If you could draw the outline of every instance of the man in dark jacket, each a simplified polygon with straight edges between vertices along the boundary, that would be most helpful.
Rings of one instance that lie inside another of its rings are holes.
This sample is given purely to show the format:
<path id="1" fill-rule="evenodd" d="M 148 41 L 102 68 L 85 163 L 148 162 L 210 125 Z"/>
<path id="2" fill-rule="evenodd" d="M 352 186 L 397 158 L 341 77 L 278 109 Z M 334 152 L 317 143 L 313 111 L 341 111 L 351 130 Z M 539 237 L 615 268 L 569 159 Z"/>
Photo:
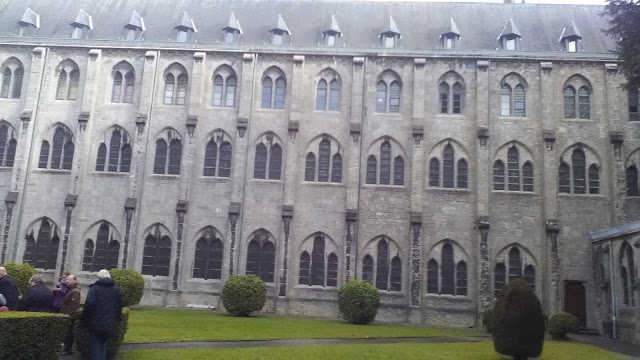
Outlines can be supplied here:
<path id="1" fill-rule="evenodd" d="M 15 310 L 18 304 L 19 300 L 19 292 L 16 284 L 13 278 L 7 274 L 6 268 L 0 266 L 0 292 L 4 297 L 6 301 L 6 305 L 9 310 Z"/>
<path id="2" fill-rule="evenodd" d="M 26 290 L 18 304 L 17 309 L 19 311 L 42 312 L 53 312 L 53 292 L 44 284 L 44 280 L 41 275 L 36 274 L 31 277 L 29 282 L 31 286 Z"/>
<path id="3" fill-rule="evenodd" d="M 80 305 L 80 290 L 77 284 L 77 280 L 74 275 L 69 274 L 66 278 L 61 281 L 67 289 L 66 295 L 61 304 L 59 311 L 62 314 L 71 315 L 77 311 Z M 61 355 L 68 355 L 73 352 L 74 336 L 75 318 L 72 317 L 66 334 L 63 341 L 64 347 Z"/>
<path id="4" fill-rule="evenodd" d="M 122 304 L 121 292 L 119 288 L 111 278 L 110 273 L 104 269 L 98 272 L 98 280 L 90 288 L 83 309 L 82 318 L 90 331 L 90 360 L 106 360 L 106 342 L 109 336 L 114 329 L 121 318 Z"/>

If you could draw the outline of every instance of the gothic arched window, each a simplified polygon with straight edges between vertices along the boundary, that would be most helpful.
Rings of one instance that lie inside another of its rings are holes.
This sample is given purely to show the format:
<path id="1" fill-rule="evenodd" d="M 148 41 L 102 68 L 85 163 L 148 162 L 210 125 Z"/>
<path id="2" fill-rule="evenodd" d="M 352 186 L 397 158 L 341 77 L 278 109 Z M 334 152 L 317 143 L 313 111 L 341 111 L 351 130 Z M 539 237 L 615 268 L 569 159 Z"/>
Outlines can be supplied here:
<path id="1" fill-rule="evenodd" d="M 249 275 L 253 274 L 259 277 L 266 283 L 274 283 L 275 257 L 275 246 L 270 240 L 266 239 L 266 235 L 256 234 L 253 240 L 249 242 L 247 255 L 246 272 Z"/>
<path id="2" fill-rule="evenodd" d="M 441 261 L 441 283 L 440 294 L 449 294 L 453 295 L 455 287 L 455 270 L 453 248 L 451 244 L 446 243 L 442 246 Z"/>
<path id="3" fill-rule="evenodd" d="M 12 167 L 14 163 L 17 144 L 16 136 L 12 128 L 5 123 L 0 125 L 0 166 L 7 167 Z"/>
<path id="4" fill-rule="evenodd" d="M 26 245 L 23 257 L 23 262 L 27 263 L 36 268 L 47 270 L 56 268 L 60 240 L 55 226 L 52 228 L 50 221 L 45 219 L 41 221 L 36 237 L 34 239 L 32 231 L 26 238 Z"/>
<path id="5" fill-rule="evenodd" d="M 214 236 L 202 236 L 197 240 L 194 258 L 193 273 L 192 278 L 212 279 L 221 279 L 223 255 L 223 246 L 222 241 Z"/>
<path id="6" fill-rule="evenodd" d="M 639 196 L 640 194 L 638 184 L 638 168 L 634 165 L 630 165 L 626 170 L 626 178 L 627 196 Z"/>
<path id="7" fill-rule="evenodd" d="M 159 276 L 169 276 L 169 271 L 171 259 L 172 243 L 171 239 L 167 236 L 162 236 L 161 238 L 159 231 L 155 234 L 149 234 L 145 239 L 144 244 L 142 270 L 142 275 Z"/>
<path id="8" fill-rule="evenodd" d="M 427 293 L 439 294 L 439 286 L 438 282 L 439 278 L 439 269 L 438 262 L 433 258 L 428 261 L 427 266 Z"/>
<path id="9" fill-rule="evenodd" d="M 467 264 L 463 261 L 459 261 L 456 267 L 456 295 L 467 296 Z"/>

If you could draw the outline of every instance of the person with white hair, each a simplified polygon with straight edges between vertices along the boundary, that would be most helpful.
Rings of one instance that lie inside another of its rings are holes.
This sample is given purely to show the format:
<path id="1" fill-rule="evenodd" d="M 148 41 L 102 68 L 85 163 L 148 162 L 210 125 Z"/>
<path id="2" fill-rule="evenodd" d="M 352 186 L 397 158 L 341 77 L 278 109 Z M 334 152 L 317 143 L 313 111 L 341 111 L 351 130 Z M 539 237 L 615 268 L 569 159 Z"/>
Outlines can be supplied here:
<path id="1" fill-rule="evenodd" d="M 44 278 L 41 275 L 37 274 L 31 277 L 29 281 L 30 287 L 26 290 L 17 306 L 17 311 L 44 312 L 53 312 L 53 301 L 54 297 L 53 293 L 45 284 Z"/>
<path id="2" fill-rule="evenodd" d="M 120 290 L 113 280 L 108 270 L 103 269 L 98 272 L 98 279 L 94 284 L 90 286 L 83 309 L 82 318 L 90 332 L 90 360 L 107 360 L 106 344 L 107 340 L 121 318 L 122 306 L 122 298 Z"/>
<path id="3" fill-rule="evenodd" d="M 19 291 L 16 284 L 15 280 L 8 274 L 6 268 L 0 266 L 0 293 L 4 296 L 6 303 L 6 307 L 10 310 L 15 310 L 18 304 L 19 300 Z"/>

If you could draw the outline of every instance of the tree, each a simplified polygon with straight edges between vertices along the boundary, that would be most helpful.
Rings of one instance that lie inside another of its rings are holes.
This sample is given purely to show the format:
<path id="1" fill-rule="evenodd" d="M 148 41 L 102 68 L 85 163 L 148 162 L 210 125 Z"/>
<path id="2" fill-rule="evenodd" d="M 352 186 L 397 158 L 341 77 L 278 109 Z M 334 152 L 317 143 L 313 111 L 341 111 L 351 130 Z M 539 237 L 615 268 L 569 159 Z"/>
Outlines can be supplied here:
<path id="1" fill-rule="evenodd" d="M 607 0 L 608 4 L 606 5 L 604 15 L 608 16 L 611 27 L 606 33 L 617 41 L 617 47 L 616 52 L 619 58 L 623 74 L 627 77 L 628 81 L 624 86 L 627 89 L 640 87 L 640 0 Z"/>

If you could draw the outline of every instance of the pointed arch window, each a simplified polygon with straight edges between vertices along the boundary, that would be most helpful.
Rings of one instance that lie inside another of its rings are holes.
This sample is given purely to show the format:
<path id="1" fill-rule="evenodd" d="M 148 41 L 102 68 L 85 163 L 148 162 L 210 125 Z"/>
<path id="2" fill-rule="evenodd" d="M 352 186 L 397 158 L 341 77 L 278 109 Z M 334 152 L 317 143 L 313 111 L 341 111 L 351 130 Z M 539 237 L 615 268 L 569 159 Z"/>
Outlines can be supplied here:
<path id="1" fill-rule="evenodd" d="M 329 180 L 330 161 L 331 147 L 331 142 L 326 138 L 321 141 L 319 145 L 318 168 L 318 182 L 328 182 Z"/>
<path id="2" fill-rule="evenodd" d="M 0 166 L 5 167 L 12 167 L 14 163 L 16 149 L 17 145 L 17 141 L 14 137 L 14 133 L 12 128 L 11 128 L 6 124 L 0 124 Z"/>
<path id="3" fill-rule="evenodd" d="M 494 269 L 494 297 L 497 297 L 500 293 L 502 289 L 503 289 L 506 282 L 506 268 L 504 264 L 505 263 L 497 263 Z"/>
<path id="4" fill-rule="evenodd" d="M 571 165 L 561 160 L 559 168 L 559 193 L 586 194 L 599 194 L 600 182 L 600 176 L 599 178 L 600 169 L 598 165 L 594 163 L 590 164 L 587 169 L 587 158 L 585 152 L 582 148 L 578 147 L 572 151 L 571 158 Z"/>
<path id="5" fill-rule="evenodd" d="M 98 229 L 95 243 L 95 247 L 92 239 L 87 239 L 85 246 L 82 271 L 96 272 L 102 269 L 110 269 L 118 267 L 120 244 L 113 236 L 110 226 L 105 222 L 100 224 Z"/>
<path id="6" fill-rule="evenodd" d="M 453 148 L 449 143 L 444 147 L 443 154 L 443 188 L 454 188 L 454 152 Z"/>
<path id="7" fill-rule="evenodd" d="M 314 153 L 310 151 L 307 155 L 305 163 L 305 181 L 311 181 L 311 182 L 315 181 L 316 163 L 316 158 Z"/>
<path id="8" fill-rule="evenodd" d="M 397 75 L 391 72 L 386 72 L 381 75 L 381 78 L 376 85 L 376 112 L 385 113 L 396 113 L 400 112 L 401 88 L 401 84 Z"/>
<path id="9" fill-rule="evenodd" d="M 180 140 L 175 138 L 170 140 L 169 145 L 165 139 L 159 138 L 161 139 L 156 140 L 156 149 L 154 161 L 154 174 L 160 174 L 179 175 L 180 173 L 182 150 L 182 144 Z"/>
<path id="10" fill-rule="evenodd" d="M 298 284 L 303 285 L 310 285 L 309 279 L 310 269 L 310 264 L 311 262 L 309 253 L 304 250 L 300 256 L 299 269 L 299 277 Z"/>
<path id="11" fill-rule="evenodd" d="M 61 127 L 55 129 L 52 139 L 53 146 L 50 154 L 50 147 L 49 143 L 46 139 L 42 142 L 38 167 L 60 170 L 70 170 L 72 167 L 74 151 L 75 148 L 72 139 L 72 134 Z"/>
<path id="12" fill-rule="evenodd" d="M 282 149 L 279 144 L 275 143 L 268 148 L 262 143 L 256 144 L 254 170 L 254 179 L 261 179 L 280 180 L 281 176 L 282 158 Z"/>
<path id="13" fill-rule="evenodd" d="M 326 286 L 331 287 L 337 287 L 338 271 L 338 256 L 334 253 L 330 253 L 327 260 L 327 279 Z"/>
<path id="14" fill-rule="evenodd" d="M 143 254 L 142 275 L 159 276 L 169 276 L 169 271 L 171 259 L 172 245 L 171 239 L 167 236 L 161 236 L 159 232 L 155 234 L 150 234 L 145 238 Z"/>
<path id="15" fill-rule="evenodd" d="M 316 91 L 316 111 L 340 111 L 340 95 L 341 85 L 337 79 L 333 79 L 328 82 L 324 79 L 320 79 L 317 86 Z"/>
<path id="16" fill-rule="evenodd" d="M 196 248 L 194 258 L 194 263 L 193 267 L 192 278 L 211 279 L 221 279 L 223 255 L 223 245 L 221 240 L 214 236 L 203 236 L 198 239 L 196 243 Z"/>
<path id="17" fill-rule="evenodd" d="M 427 293 L 439 294 L 439 286 L 438 282 L 439 278 L 439 269 L 438 262 L 433 258 L 428 261 L 427 266 Z"/>
<path id="18" fill-rule="evenodd" d="M 535 293 L 535 268 L 531 265 L 527 265 L 524 269 L 523 274 L 523 278 L 524 280 L 532 289 Z"/>
<path id="19" fill-rule="evenodd" d="M 2 82 L 0 86 L 0 98 L 16 99 L 20 98 L 21 94 L 24 71 L 21 64 L 14 58 L 6 62 L 4 69 L 2 73 Z"/>
<path id="20" fill-rule="evenodd" d="M 431 158 L 429 165 L 429 186 L 432 187 L 439 187 L 440 185 L 440 163 L 438 159 L 434 157 L 435 158 Z"/>
<path id="21" fill-rule="evenodd" d="M 210 140 L 205 147 L 205 153 L 203 171 L 203 176 L 218 177 L 230 177 L 231 169 L 232 150 L 231 145 L 228 141 L 223 141 L 219 146 L 214 140 Z"/>
<path id="22" fill-rule="evenodd" d="M 633 88 L 628 91 L 628 103 L 629 121 L 640 121 L 640 92 L 637 88 Z"/>
<path id="23" fill-rule="evenodd" d="M 268 76 L 263 79 L 262 86 L 262 108 L 269 109 L 284 109 L 285 100 L 286 94 L 286 83 L 283 77 L 279 76 L 274 81 Z"/>
<path id="24" fill-rule="evenodd" d="M 564 108 L 565 118 L 570 119 L 576 118 L 576 93 L 573 87 L 569 85 L 565 88 L 563 93 L 564 97 Z"/>
<path id="25" fill-rule="evenodd" d="M 505 173 L 504 164 L 501 160 L 497 160 L 494 162 L 493 169 L 493 180 L 494 190 L 504 190 L 505 188 Z"/>
<path id="26" fill-rule="evenodd" d="M 275 247 L 272 241 L 262 239 L 257 235 L 251 240 L 248 246 L 246 269 L 246 273 L 249 275 L 255 275 L 261 278 L 266 283 L 274 283 L 275 255 Z"/>
<path id="27" fill-rule="evenodd" d="M 64 63 L 66 64 L 61 65 L 58 76 L 58 80 L 56 92 L 56 100 L 76 100 L 77 98 L 79 82 L 79 72 L 75 64 L 68 62 Z"/>
<path id="28" fill-rule="evenodd" d="M 132 103 L 134 91 L 135 76 L 131 67 L 127 64 L 120 64 L 115 67 L 113 73 L 113 80 L 112 97 L 111 101 L 114 103 Z"/>
<path id="29" fill-rule="evenodd" d="M 333 155 L 332 164 L 332 168 L 331 177 L 332 177 L 331 181 L 335 183 L 341 183 L 342 181 L 342 159 L 341 154 L 337 153 Z"/>
<path id="30" fill-rule="evenodd" d="M 514 279 L 522 277 L 522 260 L 519 249 L 515 246 L 510 249 L 508 258 L 509 260 L 509 279 L 508 277 L 509 282 Z"/>
<path id="31" fill-rule="evenodd" d="M 465 159 L 459 159 L 457 165 L 457 187 L 461 189 L 467 189 L 468 187 L 468 168 L 467 163 Z"/>
<path id="32" fill-rule="evenodd" d="M 575 194 L 586 194 L 586 159 L 584 151 L 580 149 L 573 150 L 572 159 L 573 187 Z"/>
<path id="33" fill-rule="evenodd" d="M 217 107 L 235 107 L 235 97 L 236 93 L 237 81 L 236 77 L 232 74 L 227 75 L 224 78 L 223 74 L 217 73 L 213 78 L 213 93 L 212 106 Z M 225 74 L 231 70 L 224 69 Z"/>
<path id="34" fill-rule="evenodd" d="M 467 296 L 467 264 L 463 261 L 459 261 L 456 267 L 456 295 L 461 296 Z"/>
<path id="35" fill-rule="evenodd" d="M 638 183 L 638 168 L 634 165 L 630 165 L 626 170 L 626 178 L 627 196 L 640 196 L 640 193 Z"/>
<path id="36" fill-rule="evenodd" d="M 188 77 L 184 68 L 177 64 L 172 64 L 167 70 L 164 77 L 164 83 L 163 104 L 168 105 L 185 105 L 186 101 L 188 85 Z"/>
<path id="37" fill-rule="evenodd" d="M 391 257 L 390 246 L 390 240 L 383 237 L 378 242 L 376 246 L 376 254 L 375 263 L 372 255 L 366 254 L 363 258 L 362 279 L 375 285 L 377 289 L 385 291 L 401 291 L 402 279 L 402 267 L 399 255 Z"/>
<path id="38" fill-rule="evenodd" d="M 381 144 L 380 151 L 380 165 L 379 184 L 386 185 L 390 185 L 391 167 L 391 147 L 390 142 L 386 141 Z"/>
<path id="39" fill-rule="evenodd" d="M 562 162 L 559 166 L 558 174 L 559 182 L 559 192 L 562 193 L 571 193 L 571 188 L 570 169 L 567 163 Z"/>
<path id="40" fill-rule="evenodd" d="M 579 113 L 580 119 L 590 119 L 590 90 L 586 86 L 582 86 L 578 91 L 578 101 Z"/>
<path id="41" fill-rule="evenodd" d="M 508 191 L 520 191 L 520 183 L 519 160 L 519 156 L 517 148 L 513 146 L 508 149 L 507 156 L 507 163 L 508 185 Z"/>
<path id="42" fill-rule="evenodd" d="M 389 265 L 389 247 L 387 242 L 383 239 L 378 242 L 377 248 L 376 275 L 376 287 L 381 290 L 388 290 Z"/>
<path id="43" fill-rule="evenodd" d="M 457 296 L 467 296 L 467 270 L 466 263 L 462 260 L 455 262 L 454 249 L 450 239 L 443 242 L 440 252 L 440 264 L 436 259 L 432 258 L 427 262 L 427 293 L 452 295 Z"/>
<path id="44" fill-rule="evenodd" d="M 454 294 L 455 284 L 454 280 L 455 278 L 455 269 L 453 252 L 453 248 L 451 244 L 446 243 L 442 246 L 441 261 L 441 283 L 440 294 Z"/>
<path id="45" fill-rule="evenodd" d="M 524 117 L 526 114 L 526 95 L 524 86 L 521 84 L 517 84 L 513 89 L 507 84 L 502 84 L 500 91 L 500 101 L 501 107 L 500 114 L 504 117 L 510 116 L 519 117 Z"/>
<path id="46" fill-rule="evenodd" d="M 327 95 L 328 89 L 326 81 L 323 79 L 318 82 L 316 93 L 316 110 L 326 110 Z"/>
<path id="47" fill-rule="evenodd" d="M 533 167 L 531 163 L 532 162 L 526 161 L 528 162 L 525 162 L 522 168 L 522 175 L 523 191 L 528 192 L 533 192 L 534 190 L 534 182 Z"/>
<path id="48" fill-rule="evenodd" d="M 363 259 L 362 266 L 362 280 L 371 283 L 373 283 L 374 273 L 373 275 L 374 265 L 373 259 L 370 255 L 366 255 Z"/>
<path id="49" fill-rule="evenodd" d="M 366 175 L 366 183 L 369 184 L 376 184 L 377 180 L 377 161 L 375 156 L 374 155 L 370 155 L 367 160 Z"/>
<path id="50" fill-rule="evenodd" d="M 459 114 L 462 112 L 463 102 L 462 103 L 463 95 L 463 87 L 460 82 L 456 82 L 451 85 L 447 81 L 442 81 L 439 86 L 440 113 L 445 114 Z"/>
<path id="51" fill-rule="evenodd" d="M 56 268 L 60 240 L 57 234 L 57 230 L 53 228 L 49 220 L 42 220 L 41 222 L 35 240 L 31 234 L 26 237 L 26 243 L 25 252 L 23 256 L 23 261 L 36 268 L 47 270 Z"/>
<path id="52" fill-rule="evenodd" d="M 320 235 L 316 235 L 314 238 L 313 247 L 311 255 L 311 264 L 310 285 L 316 285 L 325 286 L 325 241 L 324 237 Z"/>
<path id="53" fill-rule="evenodd" d="M 621 279 L 623 290 L 623 304 L 628 306 L 630 304 L 629 297 L 629 281 L 626 267 L 622 267 L 620 271 Z"/>

